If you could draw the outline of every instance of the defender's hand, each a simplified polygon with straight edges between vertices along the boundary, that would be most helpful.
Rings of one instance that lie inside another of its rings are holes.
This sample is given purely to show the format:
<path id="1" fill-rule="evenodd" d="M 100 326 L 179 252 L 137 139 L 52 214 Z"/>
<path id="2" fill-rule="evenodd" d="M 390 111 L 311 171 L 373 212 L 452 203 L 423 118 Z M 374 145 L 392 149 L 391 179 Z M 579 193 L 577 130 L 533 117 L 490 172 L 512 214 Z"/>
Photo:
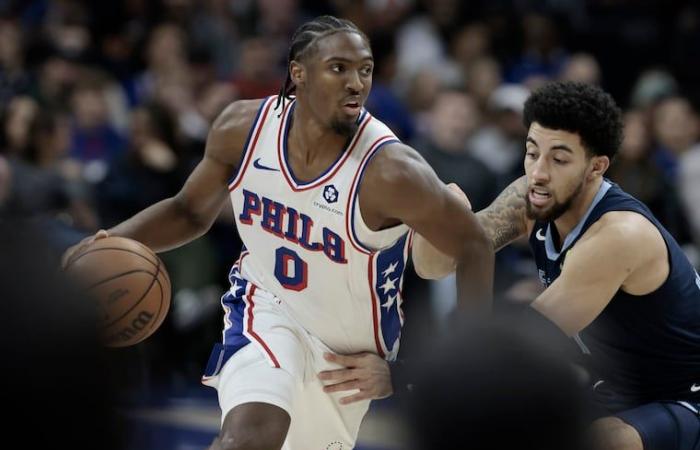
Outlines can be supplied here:
<path id="1" fill-rule="evenodd" d="M 74 257 L 75 255 L 79 255 L 85 248 L 97 240 L 109 237 L 108 231 L 104 230 L 99 230 L 96 234 L 87 237 L 77 244 L 68 248 L 64 253 L 61 260 L 61 266 L 64 271 Z"/>
<path id="2" fill-rule="evenodd" d="M 339 399 L 341 404 L 348 404 L 367 399 L 379 399 L 389 397 L 393 392 L 389 365 L 384 359 L 373 353 L 365 352 L 351 355 L 340 355 L 329 353 L 324 353 L 324 358 L 329 361 L 346 367 L 341 369 L 322 371 L 318 375 L 321 380 L 328 383 L 323 390 L 328 393 L 357 389 L 361 392 Z"/>

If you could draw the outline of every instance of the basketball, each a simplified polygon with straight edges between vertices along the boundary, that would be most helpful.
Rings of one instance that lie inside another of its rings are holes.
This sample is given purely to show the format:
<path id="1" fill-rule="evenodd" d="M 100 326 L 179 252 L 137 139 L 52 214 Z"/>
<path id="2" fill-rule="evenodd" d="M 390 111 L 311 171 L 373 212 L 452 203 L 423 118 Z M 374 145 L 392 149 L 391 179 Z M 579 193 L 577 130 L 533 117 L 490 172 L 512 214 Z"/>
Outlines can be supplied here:
<path id="1" fill-rule="evenodd" d="M 66 268 L 67 275 L 76 280 L 97 303 L 99 326 L 104 344 L 110 347 L 125 347 L 139 343 L 155 332 L 164 320 L 170 306 L 171 288 L 170 280 L 163 263 L 153 251 L 139 242 L 124 237 L 107 237 L 93 242 L 73 256 Z"/>

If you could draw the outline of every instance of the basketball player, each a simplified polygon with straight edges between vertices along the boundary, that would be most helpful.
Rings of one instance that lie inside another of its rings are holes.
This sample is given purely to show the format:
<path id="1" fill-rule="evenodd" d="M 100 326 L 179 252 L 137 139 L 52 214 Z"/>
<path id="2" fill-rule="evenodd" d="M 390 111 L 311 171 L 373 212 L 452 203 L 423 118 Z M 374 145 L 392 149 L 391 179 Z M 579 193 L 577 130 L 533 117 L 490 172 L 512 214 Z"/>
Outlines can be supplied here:
<path id="1" fill-rule="evenodd" d="M 525 103 L 524 120 L 529 130 L 526 140 L 525 168 L 526 176 L 515 181 L 487 208 L 476 215 L 497 250 L 526 234 L 534 253 L 540 279 L 547 289 L 527 308 L 547 326 L 547 319 L 576 341 L 582 351 L 589 356 L 597 378 L 593 380 L 595 399 L 604 409 L 603 416 L 593 423 L 592 431 L 599 448 L 627 450 L 699 450 L 700 444 L 700 278 L 674 239 L 653 216 L 647 207 L 603 177 L 622 140 L 621 113 L 611 97 L 596 87 L 573 83 L 552 83 L 535 92 Z M 450 270 L 449 258 L 443 258 L 424 240 L 417 236 L 414 254 L 415 263 L 426 276 L 439 277 Z"/>
<path id="2" fill-rule="evenodd" d="M 317 372 L 340 367 L 324 358 L 324 354 L 373 353 L 390 360 L 397 355 L 402 318 L 401 285 L 414 229 L 457 262 L 460 303 L 487 310 L 492 288 L 494 250 L 475 217 L 457 195 L 447 189 L 414 150 L 400 143 L 390 130 L 362 108 L 372 84 L 373 57 L 367 37 L 351 22 L 324 15 L 299 27 L 290 45 L 288 74 L 280 95 L 261 100 L 234 102 L 217 118 L 209 135 L 204 158 L 177 195 L 152 206 L 104 234 L 124 236 L 138 240 L 160 252 L 189 242 L 207 231 L 229 196 L 244 249 L 230 272 L 230 290 L 221 298 L 225 313 L 223 342 L 215 346 L 203 382 L 217 388 L 223 415 L 222 430 L 212 449 L 352 449 L 360 424 L 371 399 L 389 395 L 391 391 L 367 389 L 365 376 L 357 373 L 349 406 L 340 401 L 343 393 L 325 393 Z"/>

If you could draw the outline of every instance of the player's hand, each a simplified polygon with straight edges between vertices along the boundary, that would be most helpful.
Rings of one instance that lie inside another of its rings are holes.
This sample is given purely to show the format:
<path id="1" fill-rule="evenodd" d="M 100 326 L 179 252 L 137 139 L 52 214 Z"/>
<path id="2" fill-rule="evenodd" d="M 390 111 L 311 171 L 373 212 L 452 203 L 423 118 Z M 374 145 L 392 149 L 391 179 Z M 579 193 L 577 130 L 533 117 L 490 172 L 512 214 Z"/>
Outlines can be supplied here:
<path id="1" fill-rule="evenodd" d="M 471 210 L 472 206 L 466 194 L 456 183 L 450 183 L 446 186 L 461 199 L 460 200 L 464 201 Z"/>
<path id="2" fill-rule="evenodd" d="M 61 266 L 64 271 L 72 260 L 74 256 L 79 254 L 88 246 L 97 240 L 109 237 L 108 231 L 102 229 L 93 235 L 87 237 L 81 241 L 77 244 L 68 248 L 63 254 L 61 261 Z"/>
<path id="3" fill-rule="evenodd" d="M 325 352 L 324 357 L 327 361 L 344 366 L 344 369 L 327 370 L 319 373 L 319 378 L 327 383 L 323 390 L 328 393 L 345 391 L 357 389 L 359 392 L 339 399 L 341 404 L 348 404 L 369 399 L 379 399 L 389 397 L 393 392 L 389 365 L 384 359 L 373 353 L 365 352 L 351 355 L 339 355 Z"/>

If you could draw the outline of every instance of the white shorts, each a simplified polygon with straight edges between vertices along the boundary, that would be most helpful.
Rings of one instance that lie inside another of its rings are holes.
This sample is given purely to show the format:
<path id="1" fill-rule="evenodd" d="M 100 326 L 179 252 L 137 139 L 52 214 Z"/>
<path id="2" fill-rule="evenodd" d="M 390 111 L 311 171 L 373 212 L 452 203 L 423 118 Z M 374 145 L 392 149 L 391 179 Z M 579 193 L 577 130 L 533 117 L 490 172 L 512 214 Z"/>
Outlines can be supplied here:
<path id="1" fill-rule="evenodd" d="M 206 380 L 206 384 L 217 389 L 223 419 L 235 407 L 244 403 L 259 402 L 275 405 L 287 411 L 291 418 L 290 428 L 282 450 L 348 450 L 354 447 L 361 422 L 370 405 L 368 400 L 341 406 L 339 399 L 358 391 L 350 391 L 328 394 L 323 391 L 323 385 L 317 375 L 320 371 L 342 368 L 325 360 L 323 354 L 330 351 L 320 340 L 312 336 L 293 321 L 281 310 L 269 294 L 259 291 L 255 295 L 255 312 L 252 330 L 261 339 L 255 339 L 232 355 L 225 363 L 217 375 Z"/>

